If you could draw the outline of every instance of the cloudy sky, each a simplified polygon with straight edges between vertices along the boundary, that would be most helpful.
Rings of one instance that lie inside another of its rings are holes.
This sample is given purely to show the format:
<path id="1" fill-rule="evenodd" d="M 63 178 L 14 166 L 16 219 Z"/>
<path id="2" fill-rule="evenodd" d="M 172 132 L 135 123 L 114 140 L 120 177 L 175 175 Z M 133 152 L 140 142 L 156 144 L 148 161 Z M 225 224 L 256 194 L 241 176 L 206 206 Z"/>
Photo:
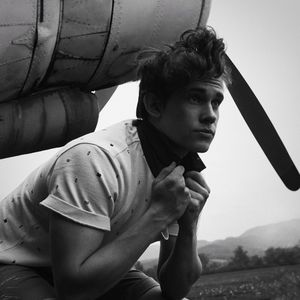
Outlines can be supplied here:
<path id="1" fill-rule="evenodd" d="M 238 67 L 258 97 L 282 139 L 296 166 L 300 169 L 300 63 L 300 35 L 299 26 L 300 0 L 214 0 L 208 24 L 214 27 L 219 35 L 226 41 L 229 55 Z M 300 191 L 292 192 L 285 187 L 271 166 L 246 125 L 228 93 L 222 105 L 218 132 L 209 152 L 202 156 L 207 166 L 205 173 L 206 179 L 212 190 L 211 195 L 202 214 L 198 232 L 198 239 L 212 240 L 238 235 L 253 227 L 300 217 Z M 0 198 L 2 198 L 17 185 L 32 170 L 55 153 L 57 148 L 38 153 L 0 160 Z M 138 91 L 138 83 L 130 83 L 119 87 L 110 101 L 100 114 L 98 128 L 103 128 L 120 120 L 135 117 L 135 108 Z"/>

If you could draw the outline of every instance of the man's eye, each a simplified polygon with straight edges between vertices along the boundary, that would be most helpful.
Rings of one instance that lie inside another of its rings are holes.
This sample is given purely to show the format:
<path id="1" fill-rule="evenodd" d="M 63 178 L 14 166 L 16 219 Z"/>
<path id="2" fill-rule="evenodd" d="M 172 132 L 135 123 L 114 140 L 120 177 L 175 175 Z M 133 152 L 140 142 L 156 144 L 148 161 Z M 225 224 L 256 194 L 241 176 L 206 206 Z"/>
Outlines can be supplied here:
<path id="1" fill-rule="evenodd" d="M 190 97 L 189 95 L 189 101 L 192 103 L 196 103 L 196 104 L 201 102 L 201 98 L 200 97 L 195 95 L 191 95 Z"/>
<path id="2" fill-rule="evenodd" d="M 212 101 L 212 105 L 215 107 L 219 107 L 222 102 L 222 100 L 218 99 L 216 99 Z"/>

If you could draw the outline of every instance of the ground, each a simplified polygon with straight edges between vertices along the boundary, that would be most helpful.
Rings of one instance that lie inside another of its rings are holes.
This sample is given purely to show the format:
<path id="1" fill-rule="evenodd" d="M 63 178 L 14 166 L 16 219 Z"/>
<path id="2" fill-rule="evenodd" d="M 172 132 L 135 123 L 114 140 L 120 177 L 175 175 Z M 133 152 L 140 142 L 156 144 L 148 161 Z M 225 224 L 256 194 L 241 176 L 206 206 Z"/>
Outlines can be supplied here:
<path id="1" fill-rule="evenodd" d="M 192 300 L 211 300 L 215 299 L 222 300 L 227 300 L 231 299 L 238 300 L 252 300 L 256 299 L 265 300 L 296 300 L 300 299 L 300 265 L 292 265 L 290 266 L 281 266 L 257 269 L 250 270 L 203 275 L 195 284 L 190 293 L 188 298 Z"/>

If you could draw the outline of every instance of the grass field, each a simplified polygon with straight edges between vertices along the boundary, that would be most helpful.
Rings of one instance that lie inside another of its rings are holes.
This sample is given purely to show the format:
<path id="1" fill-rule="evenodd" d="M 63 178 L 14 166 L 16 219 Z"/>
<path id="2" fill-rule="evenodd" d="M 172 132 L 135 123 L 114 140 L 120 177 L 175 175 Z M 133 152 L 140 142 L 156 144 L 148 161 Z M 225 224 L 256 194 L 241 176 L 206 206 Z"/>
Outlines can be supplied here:
<path id="1" fill-rule="evenodd" d="M 300 300 L 300 265 L 294 265 L 290 266 L 281 266 L 257 269 L 241 271 L 203 275 L 196 283 L 188 296 L 189 299 L 194 300 L 208 300 L 212 299 L 225 300 L 230 299 L 239 300 L 237 299 L 246 300 L 262 299 L 279 300 Z"/>

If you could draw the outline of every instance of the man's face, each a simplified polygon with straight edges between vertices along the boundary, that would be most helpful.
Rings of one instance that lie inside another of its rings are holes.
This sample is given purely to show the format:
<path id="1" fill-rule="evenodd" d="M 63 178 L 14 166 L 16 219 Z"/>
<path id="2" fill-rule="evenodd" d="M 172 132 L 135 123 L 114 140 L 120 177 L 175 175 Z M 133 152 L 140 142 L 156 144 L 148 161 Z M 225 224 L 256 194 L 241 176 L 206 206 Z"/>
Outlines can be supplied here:
<path id="1" fill-rule="evenodd" d="M 224 97 L 224 92 L 223 81 L 218 79 L 204 81 L 196 80 L 192 81 L 183 89 L 176 91 L 169 96 L 164 107 L 162 108 L 158 124 L 159 129 L 167 135 L 179 148 L 175 149 L 180 155 L 190 151 L 195 152 L 207 152 L 214 137 L 219 117 L 219 107 Z"/>

